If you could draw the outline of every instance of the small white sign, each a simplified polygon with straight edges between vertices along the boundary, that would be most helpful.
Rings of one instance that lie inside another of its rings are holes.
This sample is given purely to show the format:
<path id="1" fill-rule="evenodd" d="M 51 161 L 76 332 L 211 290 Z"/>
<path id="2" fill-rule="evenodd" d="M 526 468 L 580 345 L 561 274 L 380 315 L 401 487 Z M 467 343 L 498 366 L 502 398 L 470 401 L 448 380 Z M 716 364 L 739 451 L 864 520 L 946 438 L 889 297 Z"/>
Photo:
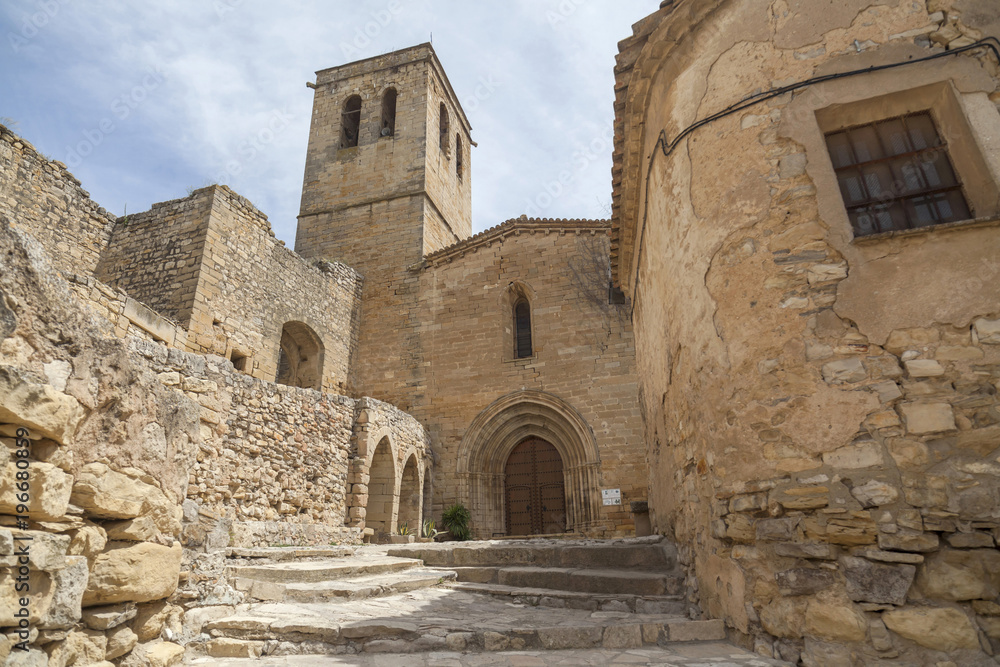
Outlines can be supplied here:
<path id="1" fill-rule="evenodd" d="M 602 492 L 603 506 L 622 505 L 621 496 L 621 489 L 603 489 Z"/>

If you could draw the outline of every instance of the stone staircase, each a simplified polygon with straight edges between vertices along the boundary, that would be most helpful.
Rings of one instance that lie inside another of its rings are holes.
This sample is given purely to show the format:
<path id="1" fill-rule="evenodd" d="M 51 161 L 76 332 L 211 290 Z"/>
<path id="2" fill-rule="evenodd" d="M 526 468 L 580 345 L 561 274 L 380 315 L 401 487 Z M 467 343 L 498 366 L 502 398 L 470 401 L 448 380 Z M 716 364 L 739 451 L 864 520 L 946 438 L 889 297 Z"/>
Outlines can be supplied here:
<path id="1" fill-rule="evenodd" d="M 227 578 L 248 597 L 249 603 L 206 614 L 188 648 L 212 659 L 355 653 L 480 652 L 606 648 L 622 649 L 671 645 L 676 642 L 725 640 L 725 629 L 721 621 L 690 620 L 674 549 L 668 541 L 642 538 L 612 541 L 567 541 L 539 540 L 428 544 L 388 547 L 360 547 L 338 557 L 316 557 L 314 551 L 295 558 L 282 554 L 242 554 L 227 566 Z"/>

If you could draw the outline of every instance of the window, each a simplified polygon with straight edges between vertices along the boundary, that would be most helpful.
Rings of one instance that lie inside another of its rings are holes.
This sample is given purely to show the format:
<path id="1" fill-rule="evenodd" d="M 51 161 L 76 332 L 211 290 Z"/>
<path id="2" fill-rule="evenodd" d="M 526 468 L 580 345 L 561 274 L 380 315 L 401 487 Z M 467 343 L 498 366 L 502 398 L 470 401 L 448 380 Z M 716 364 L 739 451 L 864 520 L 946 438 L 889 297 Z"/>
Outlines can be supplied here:
<path id="1" fill-rule="evenodd" d="M 826 142 L 847 211 L 856 237 L 897 230 L 917 228 L 970 219 L 972 215 L 947 149 L 929 112 L 924 111 L 826 133 Z"/>
<path id="2" fill-rule="evenodd" d="M 514 308 L 515 358 L 519 359 L 524 358 L 528 358 L 532 356 L 532 347 L 531 324 L 530 306 L 527 300 L 522 298 L 516 302 Z"/>
<path id="3" fill-rule="evenodd" d="M 462 179 L 463 175 L 464 163 L 463 146 L 460 134 L 456 134 L 456 173 L 459 179 Z"/>
<path id="4" fill-rule="evenodd" d="M 397 92 L 395 88 L 389 88 L 384 94 L 382 104 L 382 118 L 380 134 L 381 137 L 387 137 L 394 136 L 395 132 L 397 97 Z"/>
<path id="5" fill-rule="evenodd" d="M 279 344 L 276 383 L 296 387 L 320 390 L 322 386 L 322 376 L 324 356 L 324 347 L 322 341 L 312 328 L 300 322 L 287 322 L 283 327 Z"/>
<path id="6" fill-rule="evenodd" d="M 341 148 L 347 148 L 358 147 L 359 141 L 362 101 L 360 96 L 354 95 L 346 101 L 342 114 Z"/>
<path id="7" fill-rule="evenodd" d="M 449 153 L 450 151 L 449 141 L 450 131 L 450 123 L 447 109 L 444 103 L 440 103 L 439 117 L 440 129 L 440 148 L 442 152 L 446 157 L 450 157 Z"/>
<path id="8" fill-rule="evenodd" d="M 231 351 L 230 360 L 235 370 L 242 372 L 247 372 L 248 361 L 248 357 L 234 349 Z"/>

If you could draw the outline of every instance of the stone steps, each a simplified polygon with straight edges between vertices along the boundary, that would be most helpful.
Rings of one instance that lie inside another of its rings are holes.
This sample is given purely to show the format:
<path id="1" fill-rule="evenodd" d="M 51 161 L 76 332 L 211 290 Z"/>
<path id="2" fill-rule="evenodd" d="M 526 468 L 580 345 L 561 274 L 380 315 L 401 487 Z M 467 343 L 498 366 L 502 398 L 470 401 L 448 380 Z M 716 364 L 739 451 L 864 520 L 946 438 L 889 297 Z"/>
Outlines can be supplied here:
<path id="1" fill-rule="evenodd" d="M 314 583 L 351 577 L 385 574 L 403 571 L 423 565 L 419 559 L 376 556 L 363 558 L 348 558 L 336 560 L 298 561 L 256 565 L 229 565 L 226 570 L 227 575 L 237 582 L 236 588 L 240 589 L 240 580 L 244 579 L 276 583 Z"/>
<path id="2" fill-rule="evenodd" d="M 355 552 L 355 547 L 349 546 L 331 546 L 327 547 L 268 547 L 246 548 L 228 548 L 227 556 L 231 558 L 256 559 L 266 559 L 272 561 L 279 561 L 300 560 L 310 558 L 342 558 L 352 556 Z"/>
<path id="3" fill-rule="evenodd" d="M 313 583 L 279 583 L 246 578 L 237 580 L 237 589 L 246 592 L 251 599 L 274 602 L 320 602 L 336 600 L 353 600 L 398 594 L 429 587 L 453 581 L 457 578 L 456 573 L 447 570 L 418 568 L 414 567 L 400 572 L 332 580 Z"/>
<path id="4" fill-rule="evenodd" d="M 511 598 L 513 602 L 534 606 L 600 611 L 627 612 L 645 614 L 669 614 L 683 617 L 687 615 L 688 605 L 683 595 L 665 595 L 659 596 L 619 594 L 605 595 L 582 592 L 556 590 L 547 588 L 532 588 L 508 586 L 497 584 L 464 582 L 460 581 L 453 583 L 444 583 L 445 587 L 455 590 L 494 596 L 502 598 Z"/>
<path id="5" fill-rule="evenodd" d="M 458 581 L 482 584 L 495 584 L 519 588 L 545 589 L 597 594 L 645 596 L 678 595 L 683 591 L 684 578 L 681 574 L 617 569 L 584 569 L 541 567 L 490 567 L 480 566 L 476 567 L 454 567 L 449 570 L 457 573 Z"/>
<path id="6" fill-rule="evenodd" d="M 717 641 L 726 638 L 722 621 L 692 621 L 674 615 L 540 608 L 515 604 L 487 596 L 437 588 L 379 599 L 331 604 L 265 604 L 244 607 L 235 615 L 210 622 L 203 628 L 211 638 L 188 646 L 215 658 L 236 657 L 256 658 L 263 655 L 328 654 L 348 652 L 381 653 L 411 653 L 449 650 L 453 651 L 554 650 L 570 648 L 630 648 L 693 641 Z"/>

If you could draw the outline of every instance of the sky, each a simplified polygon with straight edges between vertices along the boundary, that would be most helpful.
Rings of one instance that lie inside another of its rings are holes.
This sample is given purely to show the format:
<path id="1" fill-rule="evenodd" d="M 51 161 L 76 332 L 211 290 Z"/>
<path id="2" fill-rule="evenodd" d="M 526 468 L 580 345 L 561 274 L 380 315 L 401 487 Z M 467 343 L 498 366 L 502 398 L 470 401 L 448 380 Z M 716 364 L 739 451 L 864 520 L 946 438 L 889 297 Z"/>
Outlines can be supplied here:
<path id="1" fill-rule="evenodd" d="M 658 8 L 658 0 L 511 0 L 478 4 L 453 0 L 355 0 L 266 2 L 262 0 L 166 0 L 122 3 L 105 0 L 4 0 L 0 5 L 0 120 L 50 158 L 64 162 L 96 202 L 115 214 L 147 210 L 153 203 L 184 197 L 196 188 L 224 182 L 267 214 L 277 236 L 292 246 L 301 192 L 313 94 L 304 84 L 315 81 L 315 71 L 431 41 L 471 122 L 478 147 L 472 152 L 473 228 L 474 233 L 525 213 L 532 217 L 610 218 L 614 83 L 613 70 L 618 41 L 631 35 L 631 25 Z"/>

